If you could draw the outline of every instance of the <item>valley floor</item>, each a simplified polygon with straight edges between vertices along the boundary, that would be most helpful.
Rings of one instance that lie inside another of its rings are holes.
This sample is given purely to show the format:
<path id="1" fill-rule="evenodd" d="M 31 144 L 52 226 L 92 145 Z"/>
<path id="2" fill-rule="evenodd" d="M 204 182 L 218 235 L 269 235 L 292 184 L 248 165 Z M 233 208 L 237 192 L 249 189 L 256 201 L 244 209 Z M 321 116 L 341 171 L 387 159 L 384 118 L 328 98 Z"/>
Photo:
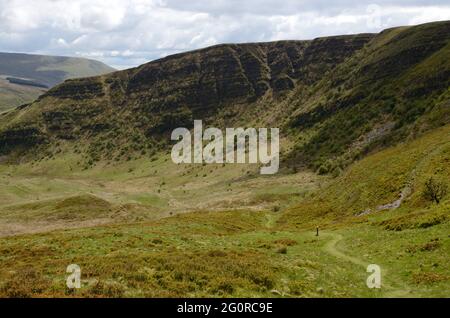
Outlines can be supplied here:
<path id="1" fill-rule="evenodd" d="M 164 155 L 154 160 L 139 159 L 117 164 L 104 163 L 86 170 L 76 165 L 79 159 L 74 155 L 64 155 L 43 161 L 16 165 L 0 164 L 0 297 L 319 297 L 448 297 L 450 293 L 450 271 L 448 267 L 450 251 L 450 200 L 448 196 L 438 205 L 425 201 L 421 194 L 424 182 L 430 176 L 441 177 L 448 182 L 450 153 L 449 125 L 418 139 L 372 155 L 356 163 L 335 179 L 304 171 L 272 177 L 260 177 L 255 167 L 242 165 L 226 166 L 175 166 Z M 82 289 L 69 291 L 66 286 L 66 267 L 74 263 L 81 267 Z M 366 284 L 368 264 L 378 264 L 381 269 L 382 289 L 369 289 Z M 378 211 L 377 207 L 396 201 L 406 187 L 410 190 L 398 208 Z M 316 237 L 316 225 L 320 225 L 320 235 Z"/>

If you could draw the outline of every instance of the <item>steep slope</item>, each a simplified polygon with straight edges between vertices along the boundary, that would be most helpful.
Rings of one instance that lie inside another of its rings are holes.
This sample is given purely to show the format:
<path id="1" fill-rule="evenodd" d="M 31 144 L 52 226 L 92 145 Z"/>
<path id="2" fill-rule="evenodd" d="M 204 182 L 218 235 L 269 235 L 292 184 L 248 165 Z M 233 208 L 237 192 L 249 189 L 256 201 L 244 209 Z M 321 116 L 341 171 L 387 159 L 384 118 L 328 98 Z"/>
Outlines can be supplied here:
<path id="1" fill-rule="evenodd" d="M 40 158 L 73 148 L 73 141 L 83 141 L 83 146 L 76 146 L 75 151 L 86 153 L 86 162 L 90 166 L 101 160 L 125 160 L 134 155 L 154 154 L 169 143 L 168 135 L 173 128 L 192 125 L 194 118 L 219 127 L 242 126 L 281 126 L 283 138 L 283 167 L 306 166 L 322 173 L 338 173 L 352 162 L 371 151 L 388 146 L 449 122 L 449 56 L 450 22 L 446 21 L 416 26 L 390 29 L 376 35 L 368 34 L 323 38 L 310 41 L 294 41 L 233 45 L 222 45 L 172 56 L 143 65 L 137 68 L 102 76 L 68 81 L 52 89 L 33 104 L 3 115 L 0 124 L 0 153 L 7 154 L 21 153 L 21 158 Z"/>
<path id="2" fill-rule="evenodd" d="M 449 180 L 450 170 L 450 123 L 423 135 L 418 138 L 381 151 L 367 157 L 353 164 L 340 176 L 332 181 L 318 192 L 286 211 L 280 219 L 280 223 L 289 226 L 315 226 L 319 224 L 337 224 L 344 220 L 352 219 L 356 223 L 365 222 L 368 216 L 378 222 L 387 221 L 381 224 L 388 229 L 402 229 L 426 227 L 450 221 L 450 199 L 448 195 L 438 204 L 434 203 L 423 196 L 426 181 L 432 177 L 450 186 Z M 397 205 L 391 204 L 401 198 L 401 204 Z"/>
<path id="3" fill-rule="evenodd" d="M 155 143 L 162 141 L 161 134 L 168 134 L 172 128 L 182 125 L 192 125 L 193 118 L 199 118 L 222 126 L 231 122 L 236 123 L 242 117 L 238 114 L 254 110 L 257 101 L 272 102 L 282 99 L 284 95 L 297 85 L 310 85 L 347 58 L 371 39 L 373 35 L 357 35 L 318 39 L 311 41 L 296 41 L 235 45 L 222 45 L 169 57 L 149 63 L 140 67 L 103 76 L 68 81 L 52 89 L 33 104 L 3 115 L 2 120 L 4 124 L 0 138 L 1 152 L 6 153 L 10 151 L 59 140 L 83 140 L 97 150 L 102 149 L 119 152 L 128 152 L 129 148 L 139 151 L 144 147 L 154 148 Z M 105 150 L 98 155 L 107 155 Z"/>
<path id="4" fill-rule="evenodd" d="M 414 137 L 427 130 L 435 128 L 450 122 L 450 21 L 426 24 L 417 26 L 391 29 L 381 32 L 372 42 L 347 61 L 336 68 L 332 74 L 313 87 L 308 93 L 296 92 L 291 99 L 293 103 L 293 113 L 289 126 L 295 131 L 309 130 L 308 138 L 304 138 L 291 154 L 295 161 L 306 162 L 311 167 L 326 172 L 342 169 L 355 159 L 359 158 L 371 150 L 393 144 L 408 137 Z"/>
<path id="5" fill-rule="evenodd" d="M 114 69 L 100 62 L 88 59 L 67 57 L 11 53 L 0 53 L 0 112 L 22 104 L 30 102 L 43 93 L 47 89 L 61 83 L 66 79 L 100 75 L 112 72 Z"/>

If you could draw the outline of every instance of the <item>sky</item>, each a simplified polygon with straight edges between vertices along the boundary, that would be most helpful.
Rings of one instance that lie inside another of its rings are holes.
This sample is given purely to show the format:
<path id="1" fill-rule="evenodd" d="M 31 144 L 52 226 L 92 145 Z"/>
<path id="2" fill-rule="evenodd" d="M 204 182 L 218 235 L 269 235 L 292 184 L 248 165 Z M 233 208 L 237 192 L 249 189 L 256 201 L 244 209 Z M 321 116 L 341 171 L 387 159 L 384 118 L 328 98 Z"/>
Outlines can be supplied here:
<path id="1" fill-rule="evenodd" d="M 222 43 L 256 42 L 293 39 L 311 39 L 323 36 L 380 31 L 386 28 L 403 25 L 411 25 L 441 20 L 450 20 L 450 0 L 336 0 L 142 0 L 0 0 L 0 51 L 83 57 L 99 60 L 118 69 L 123 69 L 140 65 L 149 61 L 172 54 Z"/>

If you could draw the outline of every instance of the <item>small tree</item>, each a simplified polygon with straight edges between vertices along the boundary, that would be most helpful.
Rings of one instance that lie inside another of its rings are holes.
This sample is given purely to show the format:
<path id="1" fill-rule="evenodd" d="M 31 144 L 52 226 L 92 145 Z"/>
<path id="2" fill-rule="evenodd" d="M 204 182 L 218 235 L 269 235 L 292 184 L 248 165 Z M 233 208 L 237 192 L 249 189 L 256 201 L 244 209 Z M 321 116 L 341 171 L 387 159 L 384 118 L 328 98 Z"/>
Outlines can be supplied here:
<path id="1" fill-rule="evenodd" d="M 432 177 L 426 181 L 425 186 L 423 193 L 424 197 L 429 200 L 433 201 L 439 204 L 442 199 L 444 198 L 447 193 L 447 186 L 444 182 L 437 180 L 436 180 Z"/>

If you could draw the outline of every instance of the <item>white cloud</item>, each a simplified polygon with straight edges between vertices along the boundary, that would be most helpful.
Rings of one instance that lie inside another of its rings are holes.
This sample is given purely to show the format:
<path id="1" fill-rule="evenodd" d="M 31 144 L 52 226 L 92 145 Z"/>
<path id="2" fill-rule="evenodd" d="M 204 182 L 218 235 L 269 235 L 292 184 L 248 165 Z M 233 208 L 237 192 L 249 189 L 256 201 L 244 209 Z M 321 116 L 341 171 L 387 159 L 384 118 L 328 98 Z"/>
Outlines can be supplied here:
<path id="1" fill-rule="evenodd" d="M 286 39 L 307 39 L 321 36 L 362 32 L 377 32 L 384 28 L 400 25 L 406 25 L 450 19 L 450 4 L 443 0 L 428 1 L 424 0 L 364 0 L 356 3 L 352 0 L 333 1 L 329 0 L 196 0 L 189 1 L 183 0 L 89 0 L 0 0 L 0 51 L 16 51 L 62 55 L 74 55 L 95 58 L 120 68 L 134 66 L 156 58 L 182 51 L 204 47 L 220 43 L 264 41 Z"/>

